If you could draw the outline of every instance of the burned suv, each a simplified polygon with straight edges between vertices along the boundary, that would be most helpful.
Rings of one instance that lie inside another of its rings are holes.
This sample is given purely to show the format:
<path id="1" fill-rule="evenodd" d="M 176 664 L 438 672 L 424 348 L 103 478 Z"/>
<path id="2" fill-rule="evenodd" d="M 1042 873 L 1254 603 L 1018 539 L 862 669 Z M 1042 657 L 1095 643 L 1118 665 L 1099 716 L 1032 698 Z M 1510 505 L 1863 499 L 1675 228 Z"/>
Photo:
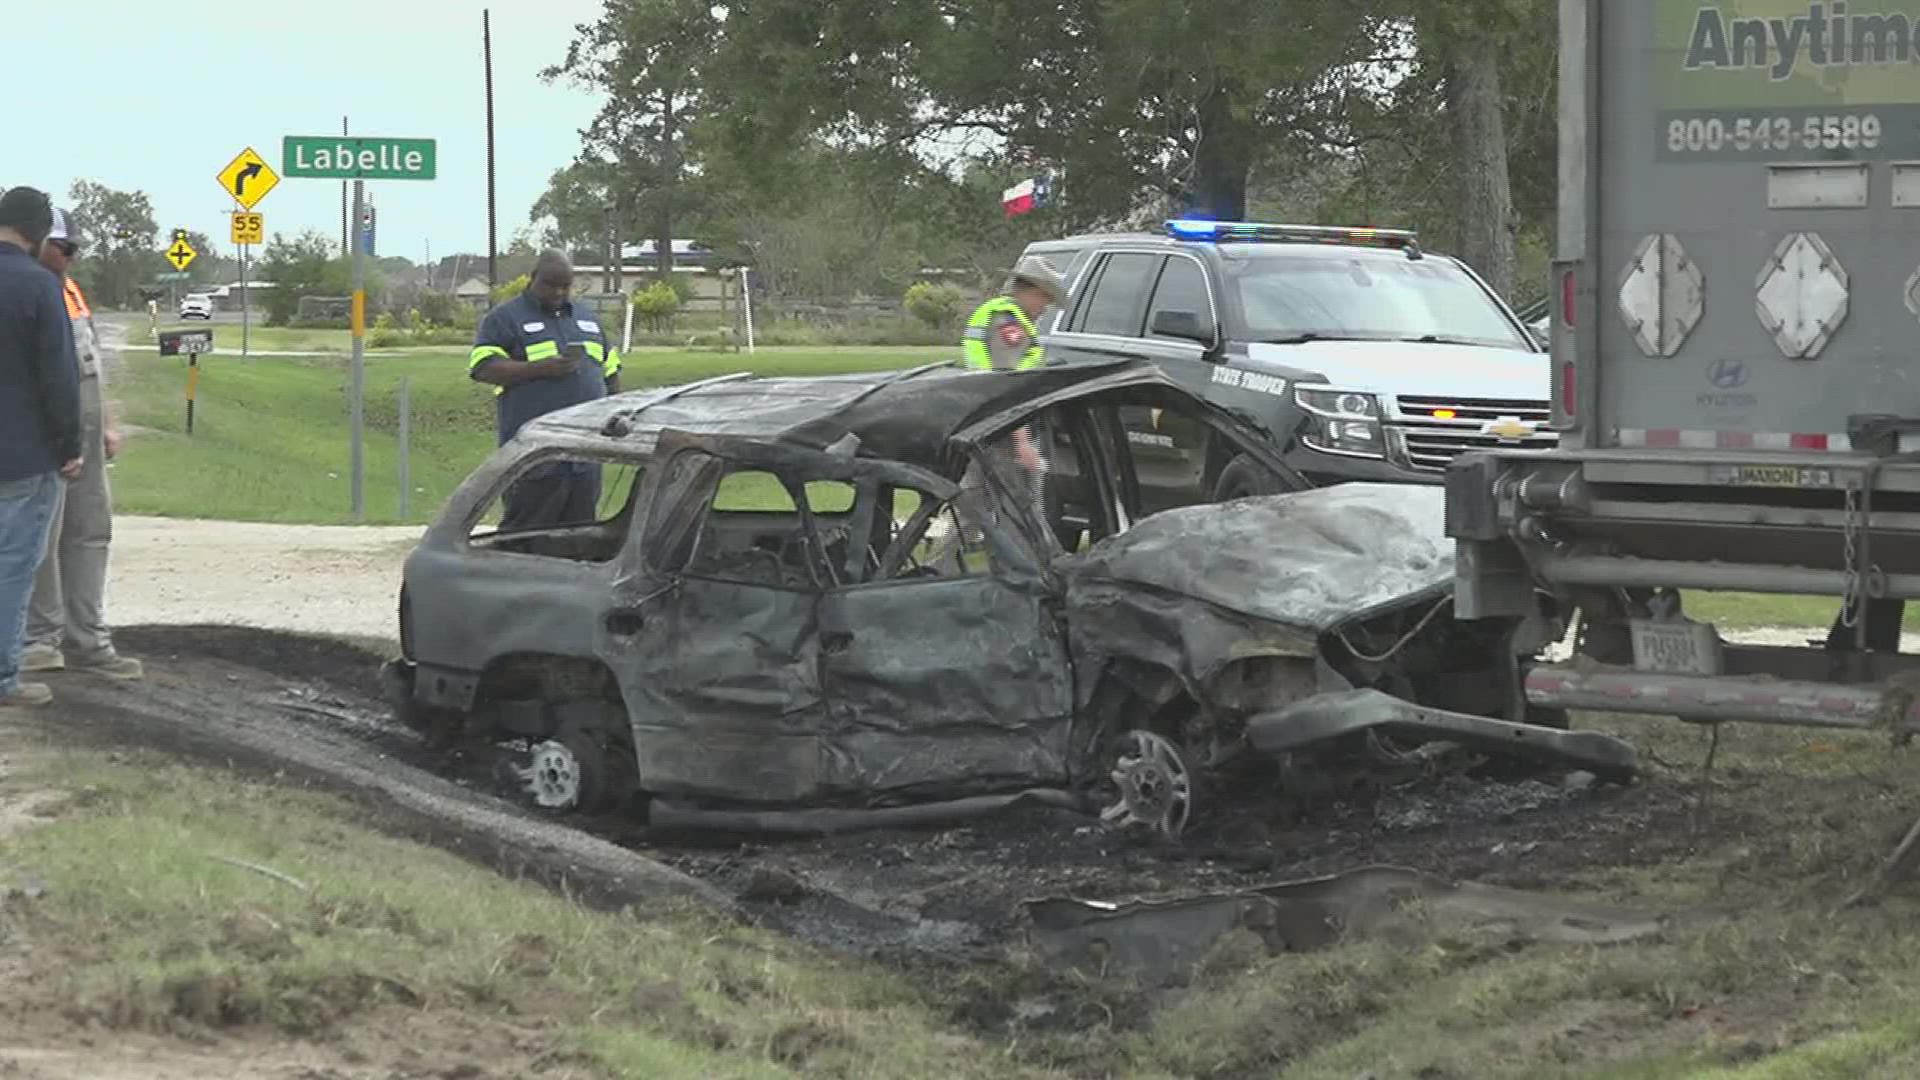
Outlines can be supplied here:
<path id="1" fill-rule="evenodd" d="M 1175 836 L 1192 811 L 1195 777 L 1249 751 L 1298 763 L 1435 739 L 1572 759 L 1603 773 L 1631 771 L 1632 751 L 1608 737 L 1525 722 L 1516 621 L 1455 624 L 1448 616 L 1453 571 L 1438 491 L 1366 485 L 1148 511 L 1121 413 L 1140 409 L 1205 429 L 1264 470 L 1273 488 L 1302 486 L 1256 430 L 1178 387 L 1150 363 L 1115 362 L 1000 374 L 941 367 L 805 380 L 731 377 L 592 401 L 533 421 L 462 485 L 406 562 L 400 607 L 402 657 L 387 667 L 394 700 L 411 721 L 494 741 L 529 800 L 546 810 L 607 810 L 643 796 L 654 825 L 807 830 L 940 819 L 1034 798 Z M 1001 442 L 1035 420 L 1070 434 L 1092 535 L 1084 552 L 1066 553 Z M 489 524 L 509 484 L 555 460 L 599 465 L 606 482 L 597 520 L 503 534 Z M 938 560 L 927 538 L 936 520 L 967 541 Z"/>

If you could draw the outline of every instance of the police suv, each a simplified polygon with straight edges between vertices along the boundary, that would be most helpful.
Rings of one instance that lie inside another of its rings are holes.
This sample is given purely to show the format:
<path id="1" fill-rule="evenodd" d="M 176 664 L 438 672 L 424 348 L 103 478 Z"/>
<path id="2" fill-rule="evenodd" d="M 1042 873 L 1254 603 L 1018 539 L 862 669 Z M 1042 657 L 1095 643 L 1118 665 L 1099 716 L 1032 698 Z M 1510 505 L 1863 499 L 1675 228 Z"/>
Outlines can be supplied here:
<path id="1" fill-rule="evenodd" d="M 1050 364 L 1124 357 L 1150 359 L 1190 389 L 1252 421 L 1282 447 L 1289 463 L 1316 485 L 1361 481 L 1442 484 L 1449 461 L 1467 450 L 1494 446 L 1551 448 L 1549 362 L 1543 345 L 1507 304 L 1463 261 L 1421 250 L 1413 233 L 1394 230 L 1180 220 L 1167 222 L 1164 234 L 1097 234 L 1033 243 L 1025 251 L 1048 259 L 1068 277 L 1070 300 L 1040 325 Z M 1141 409 L 1127 430 L 1146 503 L 1203 493 L 1218 500 L 1259 493 L 1261 472 L 1236 461 L 1201 432 Z M 1073 454 L 1056 454 L 1056 522 L 1067 540 L 1075 520 Z"/>

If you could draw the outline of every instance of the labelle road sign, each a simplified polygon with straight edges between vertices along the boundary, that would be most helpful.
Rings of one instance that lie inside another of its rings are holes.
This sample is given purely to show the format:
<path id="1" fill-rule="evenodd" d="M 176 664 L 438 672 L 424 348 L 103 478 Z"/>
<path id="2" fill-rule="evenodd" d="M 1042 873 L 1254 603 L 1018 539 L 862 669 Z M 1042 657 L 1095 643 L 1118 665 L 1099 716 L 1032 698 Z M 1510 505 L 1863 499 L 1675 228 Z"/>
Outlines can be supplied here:
<path id="1" fill-rule="evenodd" d="M 435 178 L 437 153 L 435 139 L 331 136 L 286 136 L 283 140 L 283 170 L 288 177 L 348 180 L 431 180 Z"/>

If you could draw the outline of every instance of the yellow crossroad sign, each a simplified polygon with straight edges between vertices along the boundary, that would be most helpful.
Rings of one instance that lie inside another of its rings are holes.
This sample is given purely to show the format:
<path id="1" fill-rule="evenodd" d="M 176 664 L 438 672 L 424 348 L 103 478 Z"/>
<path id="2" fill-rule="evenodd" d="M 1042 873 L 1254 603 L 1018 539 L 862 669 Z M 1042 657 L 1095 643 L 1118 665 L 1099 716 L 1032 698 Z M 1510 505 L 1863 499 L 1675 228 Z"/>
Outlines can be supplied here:
<path id="1" fill-rule="evenodd" d="M 256 212 L 233 212 L 231 216 L 231 241 L 237 245 L 255 245 L 263 243 L 264 223 L 263 215 Z"/>
<path id="2" fill-rule="evenodd" d="M 179 271 L 184 273 L 197 257 L 197 250 L 188 242 L 184 236 L 178 236 L 164 254 L 167 260 Z"/>
<path id="3" fill-rule="evenodd" d="M 216 176 L 226 194 L 249 211 L 278 184 L 280 177 L 253 148 L 248 147 L 236 156 Z"/>

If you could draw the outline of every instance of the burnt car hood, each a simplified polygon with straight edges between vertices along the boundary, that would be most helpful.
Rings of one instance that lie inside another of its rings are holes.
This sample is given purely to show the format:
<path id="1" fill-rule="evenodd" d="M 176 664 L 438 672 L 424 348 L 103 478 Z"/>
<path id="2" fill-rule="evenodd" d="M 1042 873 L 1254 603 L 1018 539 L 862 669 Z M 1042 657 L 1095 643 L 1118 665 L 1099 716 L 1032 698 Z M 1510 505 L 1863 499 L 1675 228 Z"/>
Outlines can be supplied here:
<path id="1" fill-rule="evenodd" d="M 1300 631 L 1312 637 L 1386 609 L 1446 593 L 1454 578 L 1453 544 L 1444 531 L 1444 491 L 1437 487 L 1379 484 L 1346 485 L 1165 511 L 1058 564 L 1072 592 L 1096 586 L 1133 586 L 1174 597 L 1194 599 L 1249 618 Z"/>

